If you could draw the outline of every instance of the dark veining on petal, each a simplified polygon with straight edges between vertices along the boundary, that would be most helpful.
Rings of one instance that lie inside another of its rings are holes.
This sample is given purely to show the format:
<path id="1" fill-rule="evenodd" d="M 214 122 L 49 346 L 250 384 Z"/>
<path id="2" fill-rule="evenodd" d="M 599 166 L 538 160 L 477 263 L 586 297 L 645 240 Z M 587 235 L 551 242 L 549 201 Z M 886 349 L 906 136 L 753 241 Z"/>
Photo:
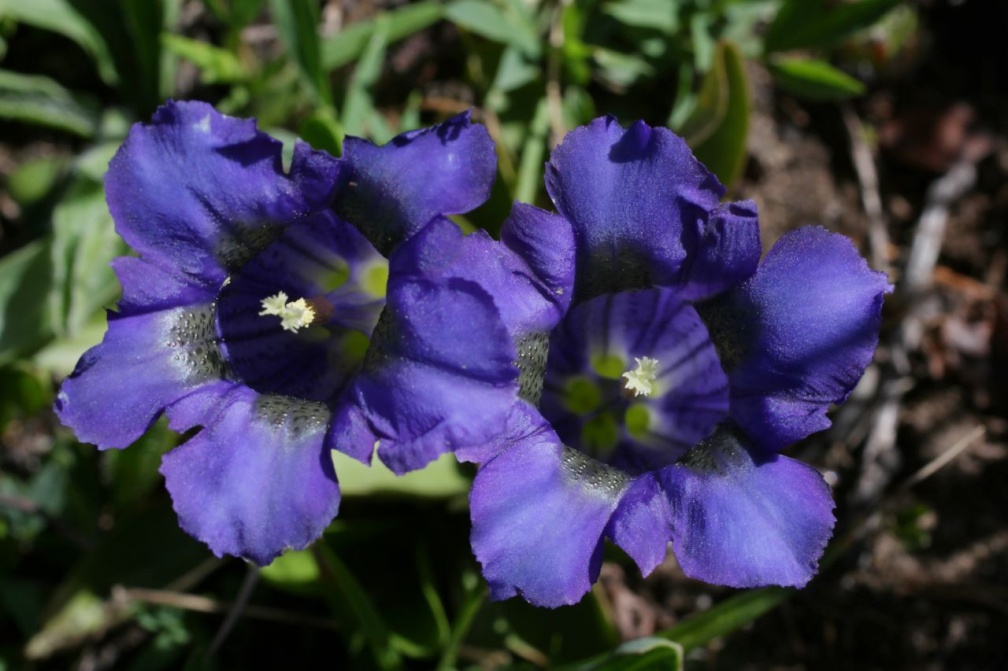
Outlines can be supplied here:
<path id="1" fill-rule="evenodd" d="M 277 239 L 284 230 L 282 226 L 264 223 L 258 226 L 244 228 L 232 231 L 222 236 L 214 253 L 221 266 L 230 273 L 237 270 L 251 260 Z"/>
<path id="2" fill-rule="evenodd" d="M 169 329 L 167 346 L 175 350 L 174 355 L 175 360 L 180 362 L 188 369 L 191 376 L 198 379 L 229 378 L 229 370 L 218 345 L 215 318 L 215 304 L 182 311 L 176 317 Z"/>
<path id="3" fill-rule="evenodd" d="M 590 457 L 577 450 L 564 446 L 561 456 L 561 468 L 568 479 L 580 485 L 602 494 L 609 498 L 616 497 L 629 485 L 631 478 L 619 470 Z"/>
<path id="4" fill-rule="evenodd" d="M 752 337 L 748 326 L 750 319 L 736 306 L 731 304 L 727 298 L 723 296 L 695 304 L 694 307 L 707 328 L 723 368 L 729 374 L 740 361 L 746 357 L 752 344 Z"/>
<path id="5" fill-rule="evenodd" d="M 519 397 L 537 407 L 541 397 L 549 349 L 549 332 L 538 332 L 521 337 L 516 344 L 518 356 L 515 364 L 519 370 Z"/>
<path id="6" fill-rule="evenodd" d="M 739 429 L 728 423 L 722 423 L 716 427 L 710 435 L 702 440 L 676 462 L 695 471 L 711 474 L 726 475 L 733 465 L 738 465 L 743 458 L 748 458 L 746 451 L 742 444 L 742 437 Z"/>
<path id="7" fill-rule="evenodd" d="M 327 406 L 321 403 L 279 395 L 261 395 L 256 400 L 255 409 L 257 416 L 278 429 L 286 429 L 293 440 L 299 439 L 310 433 L 314 433 L 325 428 L 330 414 Z"/>

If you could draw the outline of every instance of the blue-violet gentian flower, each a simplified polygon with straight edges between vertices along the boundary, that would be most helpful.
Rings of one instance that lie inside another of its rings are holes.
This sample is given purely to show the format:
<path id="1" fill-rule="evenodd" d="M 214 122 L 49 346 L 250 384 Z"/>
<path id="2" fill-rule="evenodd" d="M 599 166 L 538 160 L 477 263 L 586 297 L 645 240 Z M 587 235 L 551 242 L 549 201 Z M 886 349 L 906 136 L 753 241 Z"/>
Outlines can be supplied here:
<path id="1" fill-rule="evenodd" d="M 182 527 L 218 554 L 232 554 L 266 565 L 286 548 L 303 548 L 319 536 L 337 513 L 340 493 L 329 452 L 332 448 L 360 456 L 367 450 L 340 442 L 331 426 L 364 359 L 385 302 L 389 252 L 432 220 L 471 209 L 487 199 L 495 173 L 495 152 L 486 130 L 461 115 L 432 128 L 407 133 L 380 147 L 348 137 L 340 160 L 298 142 L 288 171 L 283 171 L 280 143 L 257 129 L 254 121 L 227 117 L 202 102 L 169 102 L 155 113 L 150 125 L 135 125 L 110 164 L 106 180 L 107 199 L 118 232 L 140 256 L 117 259 L 113 264 L 124 291 L 102 343 L 86 352 L 59 392 L 55 411 L 79 438 L 105 449 L 130 446 L 164 412 L 175 431 L 200 430 L 164 457 L 161 469 Z"/>
<path id="2" fill-rule="evenodd" d="M 754 202 L 720 202 L 726 190 L 674 133 L 639 122 L 624 130 L 610 117 L 571 131 L 547 163 L 547 188 L 558 214 L 516 203 L 497 243 L 482 232 L 464 236 L 449 223 L 431 224 L 403 245 L 392 260 L 386 314 L 398 330 L 408 330 L 412 338 L 377 342 L 335 427 L 361 444 L 374 439 L 414 458 L 447 448 L 480 465 L 470 495 L 473 549 L 496 599 L 519 594 L 535 605 L 556 606 L 579 601 L 598 577 L 605 538 L 617 543 L 647 575 L 665 558 L 669 541 L 682 569 L 691 577 L 730 586 L 803 585 L 813 576 L 834 524 L 832 493 L 817 470 L 779 453 L 791 443 L 829 426 L 826 409 L 846 398 L 874 355 L 887 279 L 871 270 L 848 239 L 815 226 L 784 234 L 763 259 Z"/>

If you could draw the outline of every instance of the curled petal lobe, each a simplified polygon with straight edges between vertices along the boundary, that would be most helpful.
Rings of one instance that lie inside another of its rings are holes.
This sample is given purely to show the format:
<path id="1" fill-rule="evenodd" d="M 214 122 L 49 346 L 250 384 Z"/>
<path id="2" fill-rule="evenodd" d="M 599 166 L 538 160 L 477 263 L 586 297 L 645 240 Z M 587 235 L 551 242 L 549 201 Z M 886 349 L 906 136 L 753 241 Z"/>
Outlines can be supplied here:
<path id="1" fill-rule="evenodd" d="M 327 206 L 331 190 L 323 185 L 335 181 L 339 168 L 335 158 L 303 148 L 296 150 L 290 176 L 283 173 L 281 162 L 281 143 L 258 131 L 254 121 L 227 117 L 203 102 L 169 102 L 155 113 L 149 125 L 135 125 L 111 162 L 106 179 L 106 196 L 118 231 L 130 246 L 150 262 L 219 283 L 229 272 L 260 250 L 273 236 L 276 226 Z"/>
<path id="2" fill-rule="evenodd" d="M 844 401 L 870 362 L 878 341 L 883 295 L 891 289 L 885 275 L 871 270 L 848 238 L 814 226 L 790 232 L 777 242 L 760 265 L 755 275 L 739 288 L 701 308 L 731 381 L 731 415 L 756 443 L 765 449 L 777 450 L 830 425 L 825 413 L 831 404 Z"/>
<path id="3" fill-rule="evenodd" d="M 620 473 L 563 446 L 548 426 L 534 422 L 535 411 L 531 409 L 525 419 L 514 426 L 513 446 L 481 467 L 471 489 L 470 504 L 473 523 L 472 546 L 494 598 L 502 599 L 519 594 L 534 605 L 554 607 L 579 601 L 597 578 L 600 570 L 603 532 L 628 481 Z"/>
<path id="4" fill-rule="evenodd" d="M 164 457 L 161 469 L 183 529 L 207 544 L 216 555 L 237 555 L 264 566 L 287 548 L 302 549 L 320 536 L 339 509 L 339 491 L 328 450 L 323 449 L 328 410 L 324 406 L 283 397 L 260 396 L 246 388 L 236 387 L 227 399 L 223 398 L 200 432 Z"/>
<path id="5" fill-rule="evenodd" d="M 693 246 L 695 250 L 688 262 L 687 280 L 680 294 L 685 299 L 700 300 L 735 286 L 749 278 L 756 270 L 762 251 L 756 206 L 752 200 L 720 204 L 712 211 L 708 220 L 701 228 L 698 239 Z"/>
<path id="6" fill-rule="evenodd" d="M 800 462 L 752 447 L 742 433 L 723 424 L 676 464 L 661 471 L 659 478 L 671 502 L 674 552 L 685 575 L 712 583 L 738 587 L 753 587 L 765 585 L 804 586 L 814 574 L 834 525 L 833 502 L 829 488 L 818 471 Z"/>
<path id="7" fill-rule="evenodd" d="M 573 223 L 577 244 L 577 296 L 579 300 L 610 291 L 678 284 L 690 250 L 687 245 L 697 237 L 710 211 L 717 208 L 725 189 L 693 155 L 683 140 L 666 129 L 650 127 L 640 121 L 624 131 L 613 117 L 604 117 L 572 131 L 554 151 L 547 165 L 546 187 L 559 212 Z"/>
<path id="8" fill-rule="evenodd" d="M 496 172 L 496 155 L 493 142 L 484 127 L 470 122 L 470 113 L 466 112 L 433 127 L 402 134 L 383 146 L 376 146 L 366 140 L 349 137 L 345 139 L 343 160 L 346 164 L 342 190 L 335 202 L 336 214 L 357 226 L 378 250 L 386 256 L 398 245 L 417 232 L 435 216 L 464 213 L 483 203 L 489 196 Z"/>

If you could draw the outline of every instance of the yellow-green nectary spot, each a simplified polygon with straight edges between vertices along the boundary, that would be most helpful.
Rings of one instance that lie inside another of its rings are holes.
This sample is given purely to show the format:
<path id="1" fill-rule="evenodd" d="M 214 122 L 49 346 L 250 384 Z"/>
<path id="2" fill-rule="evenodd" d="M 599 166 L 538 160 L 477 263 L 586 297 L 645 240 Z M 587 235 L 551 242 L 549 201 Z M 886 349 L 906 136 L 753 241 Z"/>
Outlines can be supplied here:
<path id="1" fill-rule="evenodd" d="M 582 428 L 581 442 L 584 447 L 599 456 L 603 456 L 615 448 L 619 438 L 619 427 L 615 418 L 609 413 L 602 413 L 588 421 Z"/>
<path id="2" fill-rule="evenodd" d="M 381 298 L 386 296 L 387 283 L 389 275 L 388 263 L 383 259 L 372 264 L 362 273 L 361 286 L 364 291 L 376 298 Z"/>
<path id="3" fill-rule="evenodd" d="M 346 361 L 363 361 L 369 346 L 370 340 L 368 336 L 358 331 L 347 331 L 342 338 L 340 352 L 340 359 Z"/>
<path id="4" fill-rule="evenodd" d="M 592 356 L 591 362 L 594 372 L 601 377 L 616 380 L 620 379 L 626 369 L 626 363 L 624 359 L 616 355 L 608 353 L 600 353 Z"/>
<path id="5" fill-rule="evenodd" d="M 349 266 L 343 259 L 334 259 L 333 264 L 335 267 L 324 272 L 318 279 L 318 285 L 326 293 L 333 291 L 343 285 L 349 279 Z"/>
<path id="6" fill-rule="evenodd" d="M 586 377 L 578 376 L 571 379 L 566 383 L 564 393 L 564 405 L 572 413 L 578 415 L 587 415 L 596 409 L 601 402 L 601 391 L 598 386 Z"/>
<path id="7" fill-rule="evenodd" d="M 626 411 L 624 419 L 624 425 L 627 432 L 630 436 L 636 439 L 642 439 L 646 434 L 650 425 L 650 412 L 646 405 L 642 404 L 633 404 Z"/>

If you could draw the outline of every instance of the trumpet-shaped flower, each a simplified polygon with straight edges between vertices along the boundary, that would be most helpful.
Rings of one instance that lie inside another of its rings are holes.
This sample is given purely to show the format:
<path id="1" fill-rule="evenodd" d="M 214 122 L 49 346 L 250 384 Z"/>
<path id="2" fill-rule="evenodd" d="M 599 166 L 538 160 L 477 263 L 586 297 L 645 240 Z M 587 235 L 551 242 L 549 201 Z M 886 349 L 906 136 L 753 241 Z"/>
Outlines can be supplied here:
<path id="1" fill-rule="evenodd" d="M 163 412 L 174 430 L 199 432 L 164 457 L 161 469 L 183 528 L 219 554 L 234 554 L 264 565 L 287 548 L 302 548 L 318 537 L 337 513 L 340 494 L 330 455 L 331 448 L 360 456 L 370 447 L 344 444 L 329 430 L 365 357 L 385 302 L 388 252 L 433 220 L 474 207 L 487 198 L 495 169 L 495 154 L 487 133 L 463 115 L 432 128 L 403 135 L 382 147 L 348 137 L 341 160 L 297 143 L 289 170 L 281 168 L 281 144 L 255 128 L 255 122 L 223 116 L 204 103 L 168 103 L 157 111 L 149 125 L 135 125 L 106 174 L 107 199 L 118 232 L 139 255 L 113 262 L 124 292 L 101 344 L 86 352 L 59 392 L 55 410 L 80 439 L 108 449 L 130 446 Z"/>
<path id="2" fill-rule="evenodd" d="M 831 493 L 817 470 L 778 453 L 787 445 L 829 425 L 826 409 L 846 398 L 873 356 L 887 280 L 870 269 L 848 239 L 814 226 L 785 234 L 762 260 L 756 209 L 752 202 L 720 203 L 725 189 L 672 132 L 638 123 L 625 130 L 608 117 L 571 131 L 547 164 L 547 187 L 559 214 L 516 203 L 498 244 L 481 233 L 464 237 L 449 225 L 429 226 L 405 244 L 393 259 L 387 313 L 418 336 L 391 346 L 379 345 L 355 382 L 354 400 L 333 426 L 417 456 L 449 444 L 461 458 L 480 463 L 471 494 L 472 546 L 496 599 L 519 594 L 534 604 L 552 606 L 578 601 L 598 576 L 604 539 L 609 538 L 627 552 L 646 575 L 665 558 L 669 541 L 686 575 L 730 586 L 803 585 L 813 574 L 834 525 Z M 398 401 L 378 392 L 393 389 Z"/>

